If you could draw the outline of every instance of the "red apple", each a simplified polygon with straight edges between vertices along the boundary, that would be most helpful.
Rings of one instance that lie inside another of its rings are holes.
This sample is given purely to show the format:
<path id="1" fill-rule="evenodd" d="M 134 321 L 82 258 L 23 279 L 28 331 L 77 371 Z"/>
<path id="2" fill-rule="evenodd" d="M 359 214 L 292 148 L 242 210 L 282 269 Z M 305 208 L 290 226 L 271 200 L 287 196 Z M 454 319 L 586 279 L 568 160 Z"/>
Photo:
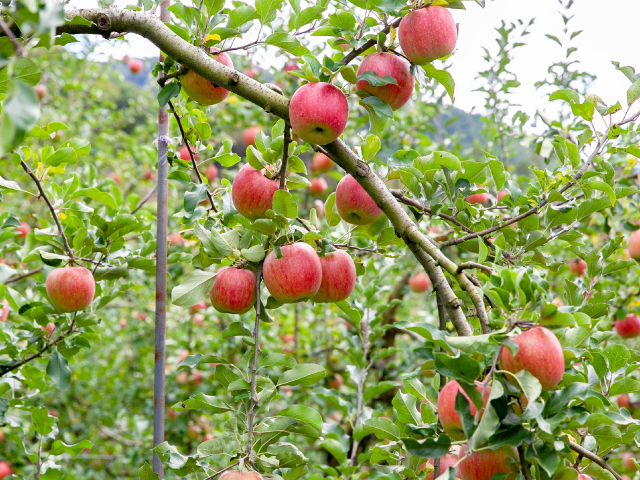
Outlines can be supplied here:
<path id="1" fill-rule="evenodd" d="M 184 349 L 180 351 L 178 359 L 178 363 L 180 363 L 186 359 L 190 354 L 190 353 L 188 350 Z"/>
<path id="2" fill-rule="evenodd" d="M 470 403 L 470 411 L 471 415 L 475 416 L 477 409 L 473 403 L 456 380 L 450 380 L 442 389 L 437 399 L 438 416 L 441 424 L 446 433 L 454 440 L 462 440 L 465 438 L 460 417 L 455 409 L 455 402 L 458 392 L 462 393 Z M 491 390 L 488 386 L 484 392 L 483 398 L 485 406 Z M 481 383 L 476 383 L 476 387 L 482 394 L 483 388 Z"/>
<path id="3" fill-rule="evenodd" d="M 518 458 L 515 449 L 507 446 L 501 447 L 495 450 L 483 450 L 475 451 L 468 456 L 466 456 L 468 448 L 467 444 L 463 444 L 460 448 L 459 457 L 462 459 L 458 465 L 458 470 L 461 480 L 490 480 L 493 475 L 499 473 L 509 473 L 514 471 L 513 464 L 509 461 L 511 457 Z"/>
<path id="4" fill-rule="evenodd" d="M 579 474 L 577 478 L 577 480 L 594 480 L 589 475 L 583 474 Z"/>
<path id="5" fill-rule="evenodd" d="M 194 313 L 198 312 L 207 308 L 207 305 L 205 301 L 198 303 L 189 307 L 191 312 Z"/>
<path id="6" fill-rule="evenodd" d="M 515 374 L 522 370 L 526 370 L 539 380 L 543 389 L 549 389 L 555 387 L 562 379 L 565 368 L 565 362 L 562 347 L 556 336 L 546 328 L 537 326 L 511 338 L 515 342 L 520 346 L 515 358 L 507 348 L 503 347 L 500 354 L 500 362 L 501 368 Z"/>
<path id="7" fill-rule="evenodd" d="M 263 270 L 264 282 L 272 296 L 281 303 L 291 303 L 312 298 L 318 293 L 322 282 L 322 264 L 315 250 L 307 244 L 299 242 L 280 247 L 282 257 L 277 259 L 274 251 L 270 252 L 264 261 Z"/>
<path id="8" fill-rule="evenodd" d="M 8 318 L 9 310 L 9 303 L 7 299 L 3 299 L 3 300 L 0 304 L 0 322 L 6 322 Z"/>
<path id="9" fill-rule="evenodd" d="M 258 126 L 252 126 L 245 129 L 242 135 L 242 140 L 245 146 L 247 147 L 251 146 L 255 146 L 255 139 L 257 134 L 262 131 L 262 128 Z"/>
<path id="10" fill-rule="evenodd" d="M 444 473 L 448 467 L 456 468 L 456 463 L 458 462 L 458 458 L 450 454 L 446 454 L 444 457 L 440 458 L 440 474 Z M 433 471 L 427 475 L 426 480 L 434 480 L 435 471 Z M 434 466 L 434 459 L 429 459 L 429 462 Z M 422 468 L 425 468 L 426 464 L 422 464 Z M 456 478 L 460 478 L 459 472 Z"/>
<path id="11" fill-rule="evenodd" d="M 430 288 L 431 284 L 430 279 L 426 273 L 418 272 L 415 276 L 411 277 L 408 281 L 409 286 L 412 291 L 421 293 L 426 291 Z"/>
<path id="12" fill-rule="evenodd" d="M 34 86 L 34 91 L 39 100 L 43 100 L 41 99 L 48 93 L 48 89 L 47 88 L 44 84 L 36 84 L 38 85 Z"/>
<path id="13" fill-rule="evenodd" d="M 203 105 L 213 105 L 221 102 L 229 96 L 229 90 L 214 85 L 209 81 L 190 70 L 187 74 L 181 77 L 181 85 L 186 94 L 193 100 Z M 233 62 L 227 53 L 223 52 L 212 56 L 213 59 L 232 69 L 234 68 Z"/>
<path id="14" fill-rule="evenodd" d="M 319 195 L 324 193 L 328 189 L 328 185 L 325 179 L 321 177 L 315 177 L 310 180 L 311 184 L 308 188 L 311 193 Z"/>
<path id="15" fill-rule="evenodd" d="M 476 194 L 473 194 L 465 198 L 465 201 L 470 204 L 477 204 L 484 205 L 488 201 L 488 197 L 486 193 L 480 193 Z"/>
<path id="16" fill-rule="evenodd" d="M 128 323 L 126 319 L 127 318 L 120 318 L 119 323 L 121 329 L 125 329 L 127 327 Z"/>
<path id="17" fill-rule="evenodd" d="M 23 238 L 27 237 L 31 230 L 31 227 L 25 222 L 20 222 L 20 227 L 17 227 L 16 230 L 18 233 L 18 238 Z"/>
<path id="18" fill-rule="evenodd" d="M 285 66 L 285 71 L 289 72 L 291 71 L 300 70 L 300 68 L 296 62 L 288 62 Z"/>
<path id="19" fill-rule="evenodd" d="M 317 199 L 315 200 L 314 201 L 314 208 L 316 209 L 317 215 L 320 218 L 324 216 L 325 212 L 324 204 L 321 200 Z"/>
<path id="20" fill-rule="evenodd" d="M 0 479 L 3 479 L 8 476 L 14 473 L 8 462 L 4 461 L 0 461 Z"/>
<path id="21" fill-rule="evenodd" d="M 399 26 L 398 35 L 399 42 L 405 56 L 413 63 L 423 65 L 451 54 L 455 47 L 457 39 L 457 31 L 456 24 L 451 14 L 446 8 L 439 6 L 434 6 L 416 10 L 404 16 Z"/>
<path id="22" fill-rule="evenodd" d="M 193 424 L 192 424 L 188 426 L 187 434 L 187 438 L 192 441 L 193 441 L 197 440 L 200 436 L 202 432 L 202 430 L 200 426 Z"/>
<path id="23" fill-rule="evenodd" d="M 143 175 L 144 179 L 147 180 L 154 181 L 156 180 L 156 176 L 154 172 L 148 169 L 145 169 Z"/>
<path id="24" fill-rule="evenodd" d="M 336 373 L 332 378 L 328 380 L 328 384 L 329 388 L 334 389 L 339 389 L 343 384 L 343 380 L 342 376 L 338 373 Z"/>
<path id="25" fill-rule="evenodd" d="M 179 158 L 186 161 L 191 161 L 191 157 L 189 152 L 189 148 L 185 145 L 184 145 L 180 147 L 179 152 Z M 198 158 L 198 154 L 195 148 L 196 147 L 191 147 L 191 151 L 193 154 L 194 159 L 197 160 Z"/>
<path id="26" fill-rule="evenodd" d="M 628 394 L 622 394 L 618 396 L 617 400 L 617 404 L 619 408 L 623 408 L 623 407 L 628 409 L 631 405 L 631 403 Z"/>
<path id="27" fill-rule="evenodd" d="M 267 178 L 264 174 L 264 170 L 256 170 L 250 164 L 245 164 L 238 172 L 235 177 L 232 184 L 232 200 L 238 212 L 250 220 L 254 220 L 260 218 L 264 218 L 267 210 L 272 209 L 274 193 L 279 189 L 279 181 Z"/>
<path id="28" fill-rule="evenodd" d="M 47 293 L 52 304 L 59 312 L 64 313 L 75 312 L 87 308 L 93 300 L 95 293 L 95 281 L 92 272 L 83 266 L 57 268 L 50 273 L 46 280 L 46 287 Z"/>
<path id="29" fill-rule="evenodd" d="M 212 164 L 209 164 L 206 169 L 205 173 L 205 177 L 206 175 L 208 181 L 211 182 L 217 178 L 218 176 L 218 170 L 216 166 Z"/>
<path id="30" fill-rule="evenodd" d="M 569 267 L 571 272 L 576 275 L 578 276 L 582 276 L 586 270 L 587 268 L 587 263 L 583 260 L 579 258 L 577 259 L 572 259 L 569 263 Z"/>
<path id="31" fill-rule="evenodd" d="M 632 338 L 637 337 L 640 333 L 640 319 L 635 315 L 629 312 L 624 320 L 617 319 L 614 323 L 616 331 L 621 338 Z"/>
<path id="32" fill-rule="evenodd" d="M 48 333 L 46 334 L 51 335 L 55 330 L 55 325 L 53 322 L 49 322 L 46 326 L 42 326 L 40 327 L 43 332 L 44 333 Z"/>
<path id="33" fill-rule="evenodd" d="M 340 180 L 336 189 L 335 205 L 341 218 L 348 223 L 356 225 L 364 225 L 372 223 L 382 215 L 382 210 L 377 206 L 375 202 L 364 189 L 351 175 L 347 175 Z"/>
<path id="34" fill-rule="evenodd" d="M 122 179 L 121 178 L 117 173 L 113 172 L 112 172 L 108 174 L 108 177 L 112 179 L 116 184 L 118 184 L 122 183 Z"/>
<path id="35" fill-rule="evenodd" d="M 351 294 L 355 286 L 356 280 L 356 270 L 354 262 L 350 255 L 342 250 L 335 250 L 320 258 L 320 262 L 322 270 L 322 279 L 320 287 L 317 293 L 312 299 L 316 303 L 329 303 L 341 301 L 347 299 Z"/>
<path id="36" fill-rule="evenodd" d="M 134 73 L 138 73 L 142 71 L 143 65 L 141 61 L 137 59 L 133 59 L 128 62 L 128 66 L 131 72 Z"/>
<path id="37" fill-rule="evenodd" d="M 173 234 L 169 235 L 169 239 L 170 245 L 180 245 L 184 246 L 185 242 L 185 241 L 178 232 Z"/>
<path id="38" fill-rule="evenodd" d="M 356 83 L 356 91 L 364 91 L 378 98 L 389 105 L 394 111 L 400 108 L 406 104 L 410 98 L 414 90 L 415 78 L 410 72 L 410 63 L 400 56 L 390 53 L 383 52 L 370 54 L 363 61 L 357 71 L 358 76 L 368 71 L 372 71 L 379 77 L 389 76 L 396 80 L 397 85 L 389 84 L 375 87 L 365 80 L 361 80 Z"/>
<path id="39" fill-rule="evenodd" d="M 640 260 L 640 230 L 635 230 L 630 236 L 628 242 L 627 248 L 629 256 L 634 259 Z"/>
<path id="40" fill-rule="evenodd" d="M 255 305 L 256 293 L 256 275 L 252 270 L 248 269 L 229 267 L 223 267 L 219 269 L 212 288 L 209 294 L 210 299 L 213 306 L 218 312 L 242 314 L 248 311 Z"/>
<path id="41" fill-rule="evenodd" d="M 219 478 L 219 480 L 262 480 L 261 475 L 254 471 L 247 471 L 243 472 L 233 471 L 225 471 Z"/>
<path id="42" fill-rule="evenodd" d="M 500 201 L 501 201 L 503 197 L 504 197 L 510 193 L 510 192 L 504 189 L 499 191 L 497 197 L 499 202 Z"/>
<path id="43" fill-rule="evenodd" d="M 186 384 L 188 381 L 188 375 L 185 371 L 181 371 L 176 377 L 176 382 L 179 384 Z"/>
<path id="44" fill-rule="evenodd" d="M 312 144 L 325 145 L 333 141 L 341 135 L 347 123 L 349 111 L 348 103 L 344 94 L 341 90 L 332 84 L 321 82 L 305 84 L 295 92 L 290 101 L 289 110 L 291 125 L 301 139 Z"/>
<path id="45" fill-rule="evenodd" d="M 326 155 L 320 152 L 318 152 L 312 157 L 311 170 L 314 173 L 327 172 L 332 168 L 333 164 L 332 160 Z"/>
<path id="46" fill-rule="evenodd" d="M 635 464 L 632 460 L 636 457 L 631 453 L 627 452 L 623 452 L 625 453 L 622 453 L 622 463 L 625 469 L 631 470 L 635 470 L 636 468 Z"/>
<path id="47" fill-rule="evenodd" d="M 286 334 L 285 333 L 282 337 L 282 341 L 286 344 L 294 344 L 295 342 L 295 335 L 290 333 Z"/>

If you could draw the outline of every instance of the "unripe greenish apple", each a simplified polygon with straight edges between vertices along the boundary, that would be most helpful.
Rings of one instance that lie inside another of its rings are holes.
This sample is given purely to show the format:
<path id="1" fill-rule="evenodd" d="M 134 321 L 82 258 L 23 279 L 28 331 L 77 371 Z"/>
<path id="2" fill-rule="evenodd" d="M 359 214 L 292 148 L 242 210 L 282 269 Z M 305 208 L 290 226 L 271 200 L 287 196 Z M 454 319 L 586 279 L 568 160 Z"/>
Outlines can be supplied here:
<path id="1" fill-rule="evenodd" d="M 191 69 L 186 75 L 182 76 L 180 80 L 183 89 L 188 96 L 193 100 L 202 105 L 213 105 L 221 102 L 229 96 L 230 91 L 222 87 L 216 86 L 204 78 L 195 73 Z M 223 52 L 218 54 L 212 55 L 213 59 L 232 69 L 234 68 L 233 62 L 227 53 Z"/>
<path id="2" fill-rule="evenodd" d="M 348 223 L 356 225 L 366 225 L 371 223 L 378 219 L 383 213 L 374 201 L 364 189 L 351 175 L 347 175 L 340 180 L 336 189 L 335 205 L 341 218 Z"/>
<path id="3" fill-rule="evenodd" d="M 470 402 L 470 415 L 475 416 L 477 410 L 474 404 L 461 387 L 458 382 L 454 380 L 450 380 L 442 389 L 439 393 L 437 403 L 438 413 L 438 417 L 443 428 L 450 437 L 455 440 L 463 440 L 465 437 L 462 427 L 462 422 L 455 408 L 455 403 L 458 391 Z M 488 385 L 484 390 L 483 399 L 483 405 L 487 404 L 491 389 Z M 476 387 L 480 393 L 483 393 L 483 385 L 476 382 Z M 480 413 L 480 418 L 484 410 L 484 406 Z"/>
<path id="4" fill-rule="evenodd" d="M 248 311 L 255 305 L 256 297 L 256 275 L 252 270 L 232 267 L 223 267 L 218 270 L 212 289 L 209 294 L 210 299 L 213 306 L 218 312 L 240 314 Z"/>
<path id="5" fill-rule="evenodd" d="M 46 287 L 47 293 L 52 304 L 59 312 L 64 313 L 76 312 L 87 308 L 93 300 L 95 293 L 95 282 L 92 272 L 86 268 L 79 266 L 54 269 L 48 276 L 46 280 Z"/>
<path id="6" fill-rule="evenodd" d="M 341 301 L 347 299 L 351 294 L 355 286 L 356 280 L 356 270 L 354 262 L 350 255 L 342 250 L 337 250 L 326 254 L 320 260 L 322 271 L 322 279 L 320 287 L 317 293 L 312 299 L 314 302 L 323 303 L 331 303 Z"/>
<path id="7" fill-rule="evenodd" d="M 456 24 L 449 10 L 441 6 L 433 6 L 412 11 L 403 17 L 398 30 L 398 39 L 404 55 L 413 63 L 423 65 L 451 54 L 455 47 L 457 40 L 457 29 Z"/>
<path id="8" fill-rule="evenodd" d="M 267 178 L 264 174 L 264 170 L 257 170 L 248 164 L 245 164 L 236 175 L 232 184 L 232 197 L 233 203 L 237 211 L 245 217 L 251 220 L 265 217 L 267 210 L 272 209 L 273 203 L 273 196 L 279 187 L 279 181 Z"/>
<path id="9" fill-rule="evenodd" d="M 472 452 L 469 456 L 466 456 L 468 448 L 467 443 L 460 446 L 459 458 L 462 459 L 458 465 L 458 472 L 461 480 L 490 480 L 492 476 L 498 473 L 510 473 L 515 471 L 514 465 L 516 461 L 510 462 L 511 458 L 517 459 L 518 457 L 514 448 L 506 446 L 493 450 L 481 450 Z"/>
<path id="10" fill-rule="evenodd" d="M 268 254 L 263 265 L 263 275 L 265 284 L 273 297 L 281 303 L 291 303 L 312 298 L 318 293 L 322 280 L 322 268 L 320 260 L 315 250 L 306 243 L 300 242 L 280 247 L 282 257 L 277 259 L 274 250 Z"/>
<path id="11" fill-rule="evenodd" d="M 307 83 L 298 89 L 291 98 L 289 106 L 290 121 L 292 128 L 301 139 L 312 144 L 325 145 L 337 139 L 343 132 L 348 119 L 349 109 L 348 103 L 344 94 L 341 90 L 332 84 L 321 82 Z"/>
<path id="12" fill-rule="evenodd" d="M 500 365 L 502 369 L 515 374 L 522 370 L 526 370 L 538 379 L 543 389 L 555 388 L 562 379 L 565 369 L 565 362 L 562 347 L 556 336 L 547 328 L 537 326 L 511 338 L 520 348 L 514 357 L 508 348 L 502 347 L 500 355 Z"/>
<path id="13" fill-rule="evenodd" d="M 372 71 L 379 77 L 389 76 L 396 80 L 397 85 L 391 84 L 380 86 L 371 86 L 369 82 L 365 80 L 361 80 L 356 83 L 356 91 L 364 91 L 378 98 L 389 105 L 394 111 L 405 105 L 409 100 L 414 90 L 415 80 L 414 76 L 410 72 L 410 63 L 400 56 L 390 53 L 383 52 L 370 54 L 364 59 L 357 71 L 358 76 L 368 71 Z"/>

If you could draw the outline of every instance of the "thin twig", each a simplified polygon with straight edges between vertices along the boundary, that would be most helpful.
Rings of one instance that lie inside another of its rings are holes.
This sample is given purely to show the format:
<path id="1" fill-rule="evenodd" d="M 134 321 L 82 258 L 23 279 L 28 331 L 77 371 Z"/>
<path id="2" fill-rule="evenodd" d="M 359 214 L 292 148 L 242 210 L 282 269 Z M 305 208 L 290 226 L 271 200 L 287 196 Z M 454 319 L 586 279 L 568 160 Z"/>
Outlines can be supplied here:
<path id="1" fill-rule="evenodd" d="M 470 261 L 462 263 L 458 265 L 458 273 L 459 273 L 466 269 L 480 269 L 485 271 L 490 274 L 494 274 L 494 270 L 491 267 L 478 263 Z"/>
<path id="2" fill-rule="evenodd" d="M 238 465 L 239 462 L 237 461 L 232 464 L 226 467 L 210 476 L 205 478 L 204 480 L 212 480 L 220 475 L 226 471 L 229 470 L 235 466 Z"/>
<path id="3" fill-rule="evenodd" d="M 132 215 L 138 212 L 142 207 L 153 195 L 157 190 L 157 185 L 156 185 L 145 196 L 131 212 Z"/>
<path id="4" fill-rule="evenodd" d="M 351 249 L 365 252 L 370 253 L 375 253 L 375 254 L 379 253 L 377 249 L 372 249 L 361 247 L 352 246 L 347 244 L 334 244 L 334 247 L 342 249 Z"/>
<path id="5" fill-rule="evenodd" d="M 43 267 L 40 267 L 33 270 L 17 275 L 10 277 L 4 282 L 6 284 L 18 281 L 22 279 L 36 274 L 41 272 L 43 269 Z"/>
<path id="6" fill-rule="evenodd" d="M 605 469 L 612 473 L 614 477 L 618 480 L 622 480 L 622 477 L 616 472 L 600 457 L 586 449 L 576 443 L 569 441 L 569 447 L 580 455 L 590 460 Z"/>

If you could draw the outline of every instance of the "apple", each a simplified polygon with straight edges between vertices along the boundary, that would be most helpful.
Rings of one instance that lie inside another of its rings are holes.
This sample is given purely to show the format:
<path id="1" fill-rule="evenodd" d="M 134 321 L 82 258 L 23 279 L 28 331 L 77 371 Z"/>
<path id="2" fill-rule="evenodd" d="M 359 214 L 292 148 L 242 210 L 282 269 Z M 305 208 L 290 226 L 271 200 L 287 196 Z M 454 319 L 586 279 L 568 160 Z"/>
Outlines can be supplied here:
<path id="1" fill-rule="evenodd" d="M 209 294 L 210 299 L 213 306 L 217 311 L 224 313 L 234 313 L 239 314 L 247 312 L 255 305 L 256 295 L 256 275 L 252 270 L 232 267 L 223 267 L 218 270 L 212 289 Z"/>
<path id="2" fill-rule="evenodd" d="M 332 160 L 326 155 L 320 152 L 318 152 L 312 157 L 311 168 L 312 173 L 316 173 L 327 172 L 332 168 L 333 164 Z"/>
<path id="3" fill-rule="evenodd" d="M 456 465 L 459 459 L 455 456 L 450 454 L 446 454 L 445 456 L 440 458 L 440 474 L 444 473 L 448 467 L 456 468 Z M 426 480 L 434 480 L 435 470 L 426 476 Z M 434 459 L 429 459 L 429 462 L 434 466 Z M 420 467 L 423 469 L 427 466 L 424 464 Z M 460 478 L 459 472 L 456 478 Z"/>
<path id="4" fill-rule="evenodd" d="M 232 197 L 233 203 L 238 212 L 248 219 L 253 220 L 260 218 L 264 218 L 267 210 L 272 209 L 274 193 L 279 189 L 279 181 L 267 178 L 264 174 L 264 170 L 257 170 L 249 164 L 245 164 L 238 172 L 235 177 L 232 184 Z"/>
<path id="5" fill-rule="evenodd" d="M 315 177 L 310 180 L 311 184 L 308 188 L 311 193 L 319 195 L 323 193 L 328 189 L 328 185 L 325 179 L 321 177 Z"/>
<path id="6" fill-rule="evenodd" d="M 468 447 L 466 443 L 460 446 L 459 456 L 462 460 L 458 464 L 458 470 L 461 480 L 490 480 L 492 476 L 498 473 L 510 473 L 514 471 L 514 465 L 509 461 L 511 457 L 518 458 L 515 449 L 512 447 L 504 446 L 494 450 L 483 450 L 475 451 L 467 456 Z"/>
<path id="7" fill-rule="evenodd" d="M 577 480 L 594 480 L 589 475 L 583 474 L 579 474 L 577 478 Z"/>
<path id="8" fill-rule="evenodd" d="M 219 480 L 262 480 L 261 475 L 254 471 L 247 471 L 243 472 L 235 471 L 225 471 L 219 478 Z"/>
<path id="9" fill-rule="evenodd" d="M 180 80 L 184 92 L 193 100 L 202 105 L 213 105 L 221 102 L 229 96 L 230 91 L 222 87 L 215 86 L 209 81 L 190 70 L 186 75 L 182 76 Z M 232 69 L 234 68 L 233 62 L 227 53 L 223 52 L 218 54 L 212 55 L 213 59 Z"/>
<path id="10" fill-rule="evenodd" d="M 321 200 L 317 199 L 315 200 L 314 201 L 314 208 L 316 209 L 317 215 L 320 218 L 324 216 L 325 212 L 324 204 Z"/>
<path id="11" fill-rule="evenodd" d="M 209 164 L 206 169 L 205 173 L 205 177 L 206 175 L 208 181 L 211 182 L 217 178 L 218 176 L 218 170 L 216 166 L 212 164 Z"/>
<path id="12" fill-rule="evenodd" d="M 3 479 L 8 476 L 14 473 L 11 467 L 8 462 L 4 461 L 0 461 L 0 479 Z"/>
<path id="13" fill-rule="evenodd" d="M 640 333 L 640 319 L 635 315 L 628 313 L 624 320 L 617 319 L 614 323 L 616 331 L 620 337 L 625 338 L 632 338 L 637 337 Z"/>
<path id="14" fill-rule="evenodd" d="M 423 65 L 451 54 L 456 46 L 457 36 L 457 27 L 452 15 L 446 8 L 439 6 L 433 6 L 412 11 L 404 16 L 399 26 L 398 37 L 400 45 L 404 54 L 412 64 Z"/>
<path id="15" fill-rule="evenodd" d="M 446 433 L 454 440 L 462 440 L 465 438 L 460 417 L 455 409 L 455 402 L 458 392 L 463 394 L 470 404 L 470 414 L 475 416 L 477 410 L 475 406 L 456 380 L 450 380 L 442 389 L 438 397 L 437 403 L 438 415 L 441 424 Z M 491 388 L 487 387 L 484 392 L 483 396 L 484 404 L 487 402 L 490 394 Z M 476 382 L 476 387 L 481 394 L 483 390 L 483 385 Z M 482 416 L 483 409 L 480 413 Z"/>
<path id="16" fill-rule="evenodd" d="M 39 100 L 43 100 L 42 99 L 48 92 L 46 85 L 42 84 L 36 84 L 38 85 L 34 86 L 34 91 Z"/>
<path id="17" fill-rule="evenodd" d="M 577 259 L 572 259 L 569 263 L 569 267 L 571 272 L 576 275 L 578 276 L 582 276 L 586 270 L 587 269 L 587 265 L 585 261 L 579 258 Z"/>
<path id="18" fill-rule="evenodd" d="M 4 437 L 4 433 L 1 429 L 0 432 L 0 442 L 4 441 L 5 435 Z"/>
<path id="19" fill-rule="evenodd" d="M 53 322 L 49 322 L 46 326 L 42 326 L 40 327 L 43 332 L 44 333 L 48 333 L 46 334 L 51 335 L 55 330 L 55 325 Z"/>
<path id="20" fill-rule="evenodd" d="M 342 133 L 348 120 L 349 106 L 344 93 L 334 85 L 322 82 L 307 83 L 297 90 L 291 98 L 289 107 L 290 121 L 292 127 L 301 139 L 312 144 L 325 145 L 337 139 Z"/>
<path id="21" fill-rule="evenodd" d="M 179 384 L 186 384 L 188 381 L 188 375 L 185 371 L 181 371 L 176 377 L 176 382 Z"/>
<path id="22" fill-rule="evenodd" d="M 207 308 L 207 305 L 205 301 L 198 303 L 189 307 L 190 311 L 193 313 L 200 312 L 198 311 L 203 310 Z"/>
<path id="23" fill-rule="evenodd" d="M 349 174 L 341 179 L 336 188 L 335 205 L 341 218 L 348 223 L 356 225 L 364 225 L 372 223 L 382 215 L 382 211 L 375 202 L 358 182 Z"/>
<path id="24" fill-rule="evenodd" d="M 154 172 L 153 171 L 149 169 L 145 169 L 143 173 L 143 177 L 145 180 L 154 181 L 156 180 L 156 176 Z"/>
<path id="25" fill-rule="evenodd" d="M 288 62 L 285 66 L 285 71 L 288 72 L 298 70 L 300 70 L 300 68 L 296 62 Z"/>
<path id="26" fill-rule="evenodd" d="M 517 353 L 514 357 L 508 348 L 502 347 L 500 354 L 500 364 L 502 369 L 515 374 L 524 369 L 538 379 L 543 389 L 549 389 L 554 387 L 561 381 L 564 374 L 565 364 L 562 347 L 556 336 L 547 328 L 536 326 L 510 339 L 520 346 Z"/>
<path id="27" fill-rule="evenodd" d="M 499 191 L 497 197 L 499 202 L 500 201 L 507 195 L 509 195 L 510 192 L 504 189 L 503 189 Z"/>
<path id="28" fill-rule="evenodd" d="M 169 239 L 170 245 L 179 245 L 184 246 L 185 242 L 185 241 L 178 232 L 173 234 L 169 235 Z"/>
<path id="29" fill-rule="evenodd" d="M 127 318 L 120 318 L 119 323 L 121 329 L 125 329 L 126 328 L 128 323 L 126 319 Z"/>
<path id="30" fill-rule="evenodd" d="M 7 299 L 3 299 L 3 300 L 0 304 L 0 322 L 6 322 L 8 318 L 9 310 L 9 304 Z"/>
<path id="31" fill-rule="evenodd" d="M 251 146 L 255 146 L 255 139 L 258 133 L 262 131 L 262 128 L 258 126 L 252 126 L 245 129 L 242 135 L 242 140 L 245 146 L 247 147 Z"/>
<path id="32" fill-rule="evenodd" d="M 295 335 L 290 333 L 286 334 L 285 334 L 281 337 L 283 342 L 286 344 L 294 344 L 295 342 Z"/>
<path id="33" fill-rule="evenodd" d="M 136 59 L 133 59 L 128 62 L 128 66 L 129 70 L 133 73 L 139 73 L 141 70 L 142 72 L 143 64 L 140 60 Z"/>
<path id="34" fill-rule="evenodd" d="M 198 325 L 202 324 L 205 320 L 205 316 L 204 315 L 200 313 L 197 313 L 193 315 L 194 324 Z"/>
<path id="35" fill-rule="evenodd" d="M 338 389 L 344 384 L 342 376 L 338 373 L 334 373 L 336 374 L 332 378 L 328 380 L 328 384 L 329 388 L 334 389 Z"/>
<path id="36" fill-rule="evenodd" d="M 117 173 L 113 172 L 112 172 L 108 174 L 108 177 L 112 179 L 116 184 L 118 184 L 122 183 L 122 179 L 121 178 Z"/>
<path id="37" fill-rule="evenodd" d="M 187 161 L 191 161 L 191 157 L 189 151 L 189 147 L 185 146 L 187 145 L 182 145 L 184 146 L 181 146 L 178 153 L 179 153 L 179 159 Z M 198 158 L 198 154 L 196 150 L 192 146 L 191 150 L 193 154 L 194 159 L 197 160 Z"/>
<path id="38" fill-rule="evenodd" d="M 406 59 L 391 53 L 384 52 L 369 54 L 362 62 L 357 71 L 358 76 L 368 71 L 372 71 L 379 77 L 389 76 L 396 80 L 397 85 L 391 84 L 380 86 L 371 86 L 369 82 L 365 80 L 361 80 L 356 83 L 356 90 L 366 92 L 378 98 L 389 105 L 394 111 L 405 105 L 409 100 L 414 90 L 415 78 L 410 72 L 410 64 Z"/>
<path id="39" fill-rule="evenodd" d="M 466 197 L 465 201 L 470 204 L 478 204 L 483 205 L 487 203 L 488 199 L 488 195 L 485 193 L 476 193 L 478 194 L 473 194 Z"/>
<path id="40" fill-rule="evenodd" d="M 190 353 L 188 350 L 184 349 L 180 351 L 178 358 L 178 363 L 180 363 L 186 359 L 190 354 Z"/>
<path id="41" fill-rule="evenodd" d="M 618 396 L 617 400 L 617 404 L 619 408 L 623 408 L 623 407 L 628 409 L 631 405 L 631 403 L 628 394 L 622 394 Z"/>
<path id="42" fill-rule="evenodd" d="M 18 233 L 18 238 L 23 238 L 27 237 L 31 230 L 31 227 L 25 222 L 20 221 L 20 227 L 17 227 L 16 230 Z"/>
<path id="43" fill-rule="evenodd" d="M 52 304 L 60 313 L 69 313 L 78 311 L 87 308 L 93 300 L 95 293 L 95 281 L 92 272 L 85 267 L 79 266 L 74 267 L 66 267 L 54 269 L 48 276 L 46 280 L 46 290 Z"/>
<path id="44" fill-rule="evenodd" d="M 274 250 L 268 254 L 263 265 L 263 274 L 265 285 L 273 297 L 280 303 L 291 303 L 312 298 L 318 293 L 322 282 L 322 264 L 315 250 L 306 243 L 299 242 L 280 247 L 282 257 L 277 259 Z"/>
<path id="45" fill-rule="evenodd" d="M 419 272 L 414 276 L 409 279 L 408 282 L 410 289 L 414 292 L 419 292 L 419 293 L 427 291 L 430 287 L 431 283 L 430 279 L 426 273 Z"/>
<path id="46" fill-rule="evenodd" d="M 635 230 L 630 236 L 628 242 L 627 248 L 629 256 L 634 259 L 640 260 L 640 230 Z"/>
<path id="47" fill-rule="evenodd" d="M 351 294 L 355 286 L 356 280 L 356 270 L 354 262 L 350 255 L 342 250 L 335 250 L 320 257 L 320 261 L 322 272 L 322 278 L 319 290 L 312 300 L 318 303 L 331 303 L 341 301 L 347 299 Z"/>
<path id="48" fill-rule="evenodd" d="M 199 372 L 193 372 L 189 378 L 189 382 L 193 384 L 194 385 L 199 385 L 203 383 L 203 378 L 201 373 Z"/>

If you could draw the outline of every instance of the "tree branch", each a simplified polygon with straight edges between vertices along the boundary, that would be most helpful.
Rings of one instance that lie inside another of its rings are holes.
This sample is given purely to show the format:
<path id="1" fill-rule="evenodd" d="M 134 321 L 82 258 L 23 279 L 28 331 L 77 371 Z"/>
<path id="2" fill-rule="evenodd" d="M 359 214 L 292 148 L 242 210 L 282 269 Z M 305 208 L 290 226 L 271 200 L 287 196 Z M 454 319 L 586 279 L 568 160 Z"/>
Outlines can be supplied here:
<path id="1" fill-rule="evenodd" d="M 131 212 L 132 215 L 138 212 L 142 207 L 153 195 L 157 190 L 157 185 L 155 185 L 145 196 Z"/>
<path id="2" fill-rule="evenodd" d="M 260 286 L 262 278 L 262 262 L 259 263 L 256 278 L 256 302 L 255 306 L 256 312 L 253 335 L 254 339 L 254 354 L 251 379 L 250 407 L 248 413 L 248 436 L 247 445 L 245 451 L 245 458 L 249 457 L 251 453 L 254 430 L 254 424 L 255 408 L 257 404 L 256 393 L 256 381 L 258 358 L 260 350 L 259 343 L 259 335 L 260 313 L 261 306 L 260 291 Z"/>
<path id="3" fill-rule="evenodd" d="M 288 121 L 285 124 L 284 135 L 283 150 L 282 163 L 280 171 L 279 187 L 280 191 L 285 189 L 286 176 L 287 166 L 289 154 L 289 147 L 292 141 L 291 134 L 291 127 Z"/>
<path id="4" fill-rule="evenodd" d="M 569 441 L 569 447 L 580 455 L 590 460 L 603 468 L 607 470 L 618 480 L 622 480 L 622 477 L 609 466 L 602 458 L 598 456 L 574 442 Z"/>
<path id="5" fill-rule="evenodd" d="M 18 281 L 22 279 L 36 274 L 41 272 L 43 269 L 43 267 L 40 267 L 33 270 L 17 275 L 10 277 L 4 282 L 6 284 Z"/>

